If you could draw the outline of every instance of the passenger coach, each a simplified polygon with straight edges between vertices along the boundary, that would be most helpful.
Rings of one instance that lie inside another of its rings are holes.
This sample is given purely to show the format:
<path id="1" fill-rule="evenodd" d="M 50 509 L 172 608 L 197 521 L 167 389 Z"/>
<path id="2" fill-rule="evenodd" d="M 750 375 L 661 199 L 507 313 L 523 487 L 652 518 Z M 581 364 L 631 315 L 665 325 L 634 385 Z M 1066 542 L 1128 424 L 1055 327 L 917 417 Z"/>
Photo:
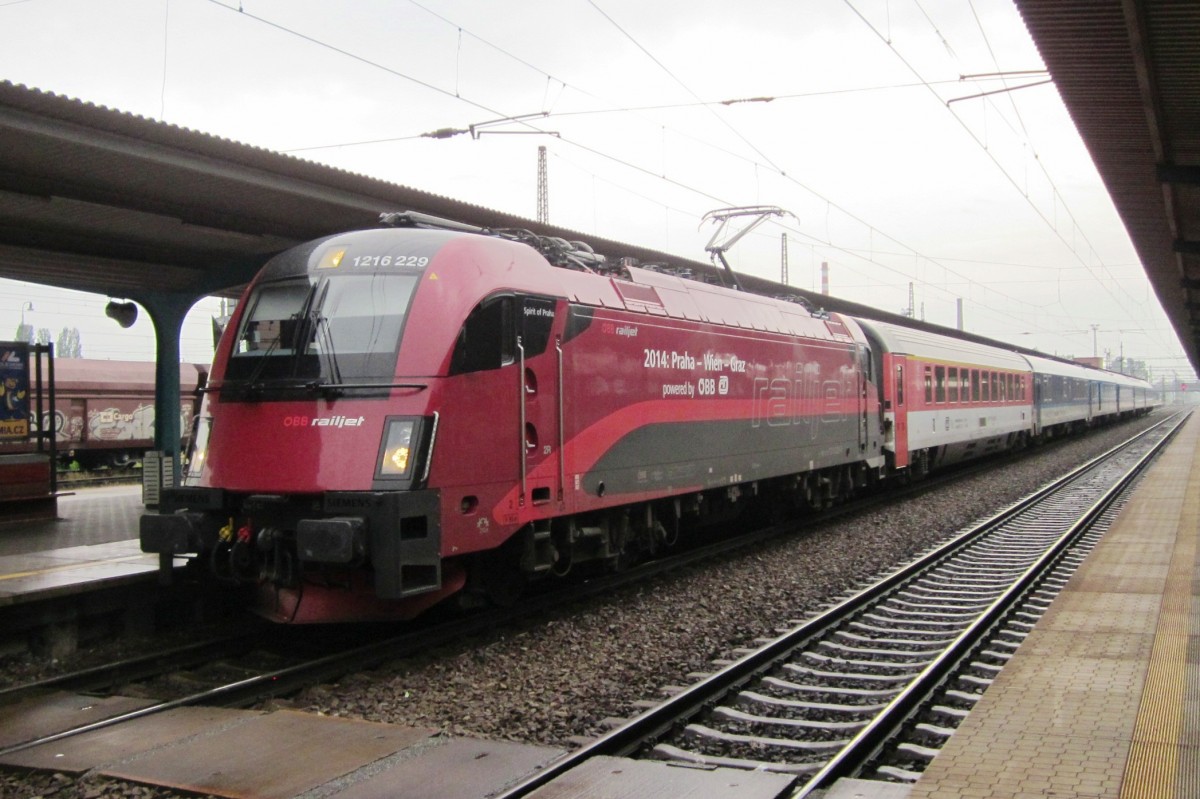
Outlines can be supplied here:
<path id="1" fill-rule="evenodd" d="M 1017 353 L 933 333 L 872 320 L 859 320 L 877 356 L 883 378 L 880 382 L 885 424 L 885 447 L 895 467 L 919 476 L 933 468 L 1024 444 L 1031 432 L 1033 405 L 1030 390 L 1031 373 L 1028 362 Z"/>

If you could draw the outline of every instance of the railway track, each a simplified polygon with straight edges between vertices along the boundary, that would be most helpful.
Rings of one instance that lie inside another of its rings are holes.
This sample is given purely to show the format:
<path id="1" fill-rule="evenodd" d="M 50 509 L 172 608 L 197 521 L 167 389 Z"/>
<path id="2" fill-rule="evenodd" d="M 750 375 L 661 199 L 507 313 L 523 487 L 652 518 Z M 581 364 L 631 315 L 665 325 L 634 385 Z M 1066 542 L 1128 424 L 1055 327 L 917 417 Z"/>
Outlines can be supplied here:
<path id="1" fill-rule="evenodd" d="M 187 646 L 44 681 L 0 691 L 0 701 L 10 702 L 51 689 L 95 693 L 130 693 L 162 700 L 134 712 L 1 748 L 0 756 L 178 707 L 200 705 L 248 707 L 275 697 L 288 695 L 310 685 L 331 680 L 506 625 L 539 612 L 718 557 L 763 540 L 794 532 L 797 523 L 789 522 L 735 538 L 725 539 L 618 573 L 593 578 L 585 582 L 535 596 L 510 609 L 496 609 L 438 623 L 423 623 L 399 635 L 378 635 L 366 645 L 354 645 L 323 637 L 314 646 L 311 629 L 291 640 L 304 643 L 288 652 L 288 635 L 294 628 L 274 628 L 268 638 L 280 638 L 272 643 L 259 635 L 241 635 Z M 966 469 L 825 511 L 817 521 L 830 520 L 902 497 L 935 489 L 938 485 L 975 473 Z M 737 746 L 741 732 L 723 732 L 714 727 L 714 738 L 726 737 L 722 746 Z M 727 713 L 722 723 L 735 725 L 756 723 L 737 713 Z M 706 735 L 699 724 L 685 735 Z M 824 737 L 833 741 L 829 732 L 840 728 L 827 726 Z M 664 743 L 660 753 L 669 752 L 674 744 Z M 755 749 L 759 742 L 747 739 L 744 743 Z"/>
<path id="2" fill-rule="evenodd" d="M 842 776 L 862 775 L 902 782 L 913 782 L 981 694 L 1099 536 L 1096 528 L 1115 514 L 1114 506 L 1183 421 L 1178 415 L 1146 431 L 973 528 L 874 585 L 799 626 L 552 765 L 502 795 L 501 799 L 518 799 L 593 756 L 646 757 L 691 764 L 768 770 L 796 776 L 793 797 L 802 797 Z"/>

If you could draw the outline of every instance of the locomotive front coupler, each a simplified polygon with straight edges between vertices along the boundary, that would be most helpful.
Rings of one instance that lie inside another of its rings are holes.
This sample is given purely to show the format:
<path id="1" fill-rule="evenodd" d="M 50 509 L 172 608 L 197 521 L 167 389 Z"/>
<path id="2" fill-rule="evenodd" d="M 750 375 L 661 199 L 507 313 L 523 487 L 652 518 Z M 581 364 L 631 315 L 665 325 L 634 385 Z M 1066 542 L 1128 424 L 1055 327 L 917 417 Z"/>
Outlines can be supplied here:
<path id="1" fill-rule="evenodd" d="M 143 552 L 159 554 L 159 582 L 169 586 L 174 566 L 173 556 L 203 551 L 205 540 L 213 539 L 221 524 L 211 512 L 222 510 L 227 502 L 221 489 L 194 488 L 163 489 L 158 513 L 142 515 L 139 520 L 139 533 L 140 547 Z"/>

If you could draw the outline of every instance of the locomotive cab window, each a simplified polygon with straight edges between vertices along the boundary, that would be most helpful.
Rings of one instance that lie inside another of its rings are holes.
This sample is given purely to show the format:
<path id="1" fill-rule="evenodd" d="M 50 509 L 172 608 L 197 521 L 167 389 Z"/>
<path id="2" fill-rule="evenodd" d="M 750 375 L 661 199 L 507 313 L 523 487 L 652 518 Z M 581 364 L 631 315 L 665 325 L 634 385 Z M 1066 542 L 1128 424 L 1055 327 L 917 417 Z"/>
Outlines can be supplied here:
<path id="1" fill-rule="evenodd" d="M 450 364 L 450 374 L 455 374 L 496 369 L 515 362 L 515 329 L 513 316 L 514 298 L 508 295 L 487 298 L 473 309 L 460 330 Z"/>
<path id="2" fill-rule="evenodd" d="M 303 380 L 332 385 L 344 382 L 388 382 L 394 377 L 401 333 L 417 280 L 416 275 L 360 273 L 321 278 L 310 277 L 261 284 L 249 298 L 227 370 L 227 380 L 257 382 Z"/>
<path id="3" fill-rule="evenodd" d="M 308 299 L 310 287 L 305 280 L 264 286 L 258 292 L 238 339 L 236 355 L 291 354 L 295 343 L 297 318 Z"/>

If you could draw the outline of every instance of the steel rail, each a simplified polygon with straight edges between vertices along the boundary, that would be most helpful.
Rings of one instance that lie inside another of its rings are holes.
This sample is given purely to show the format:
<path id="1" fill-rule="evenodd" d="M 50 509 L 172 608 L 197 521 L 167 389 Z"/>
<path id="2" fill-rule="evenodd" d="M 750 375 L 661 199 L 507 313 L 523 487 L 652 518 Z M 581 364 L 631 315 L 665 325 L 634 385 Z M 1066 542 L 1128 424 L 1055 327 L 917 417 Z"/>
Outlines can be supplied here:
<path id="1" fill-rule="evenodd" d="M 256 633 L 241 633 L 229 636 L 191 643 L 43 679 L 0 688 L 0 703 L 7 704 L 50 690 L 63 690 L 81 692 L 94 692 L 120 684 L 146 679 L 174 669 L 185 668 L 248 651 L 261 642 L 261 635 Z"/>
<path id="2" fill-rule="evenodd" d="M 519 799 L 595 756 L 627 756 L 718 702 L 761 674 L 788 659 L 791 653 L 836 627 L 894 589 L 1010 521 L 1093 470 L 1141 438 L 1172 422 L 1183 423 L 1179 416 L 1172 416 L 1132 437 L 981 522 L 951 540 L 735 662 L 669 698 L 586 745 L 562 757 L 492 799 Z M 876 750 L 881 744 L 880 730 L 892 727 L 876 719 L 846 746 L 861 758 L 864 746 Z M 845 769 L 851 755 L 837 755 L 837 766 L 826 766 L 818 778 L 809 779 L 797 799 Z M 901 694 L 905 710 L 925 694 L 908 689 Z M 922 672 L 922 685 L 928 685 L 939 672 L 931 667 Z M 956 651 L 968 648 L 965 636 L 958 636 L 953 645 Z M 994 601 L 988 609 L 992 617 L 1004 609 Z M 1173 434 L 1174 430 L 1155 446 L 1156 453 Z M 951 658 L 939 657 L 939 663 L 945 664 Z M 1030 573 L 1027 568 L 1021 581 Z M 1140 462 L 1148 462 L 1149 455 Z"/>
<path id="3" fill-rule="evenodd" d="M 1003 593 L 914 679 L 898 696 L 819 771 L 790 795 L 788 799 L 803 799 L 819 788 L 826 787 L 839 777 L 847 776 L 874 756 L 884 744 L 917 709 L 920 704 L 969 654 L 986 633 L 1068 549 L 1120 496 L 1170 441 L 1181 427 L 1184 416 L 1167 434 L 1145 453 L 1096 499 L 1033 564 L 1028 567 Z"/>
<path id="4" fill-rule="evenodd" d="M 621 572 L 593 577 L 581 583 L 524 598 L 519 607 L 488 610 L 426 630 L 416 631 L 232 683 L 27 741 L 0 748 L 0 757 L 49 743 L 184 706 L 215 704 L 230 707 L 246 706 L 271 697 L 289 693 L 328 676 L 336 676 L 493 629 L 564 605 L 685 568 L 795 531 L 795 523 L 786 523 L 706 544 L 668 558 L 658 559 Z M 0 690 L 0 698 L 13 701 L 42 689 L 91 689 L 112 681 L 124 666 L 120 663 Z M 129 665 L 144 679 L 178 666 L 182 661 L 158 652 Z M 810 520 L 825 523 L 872 506 L 874 501 L 884 501 L 875 496 L 863 502 L 829 509 Z M 900 490 L 900 494 L 923 493 L 939 483 L 932 481 Z M 960 475 L 946 476 L 951 481 Z"/>
<path id="5" fill-rule="evenodd" d="M 587 581 L 526 598 L 518 607 L 492 609 L 369 644 L 272 671 L 42 737 L 0 748 L 0 757 L 38 746 L 180 707 L 209 704 L 230 707 L 243 707 L 265 699 L 293 692 L 315 682 L 372 667 L 380 663 L 483 632 L 577 601 L 680 569 L 796 531 L 797 523 L 788 522 L 698 547 L 674 556 L 646 563 L 623 572 L 595 577 Z M 925 492 L 941 484 L 940 480 L 930 480 L 821 512 L 807 521 L 823 523 L 873 507 L 878 503 Z M 820 632 L 814 626 L 819 620 L 840 618 L 853 612 L 854 597 L 843 602 L 787 636 L 791 638 L 811 628 L 808 638 Z M 920 571 L 919 564 L 936 553 L 931 553 L 877 584 L 891 586 Z M 66 687 L 79 675 L 63 675 L 61 684 L 54 686 L 57 679 L 10 689 L 25 691 L 38 687 Z M 1011 506 L 987 520 L 999 522 L 1017 514 L 1019 506 Z M 943 480 L 950 481 L 975 473 L 970 468 L 947 474 Z M 763 661 L 762 649 L 733 666 Z M 719 675 L 715 675 L 676 697 L 687 697 Z M 1115 448 L 1071 473 L 1078 474 L 1109 455 Z M 969 543 L 964 534 L 945 546 Z M 661 723 L 659 734 L 672 725 L 674 718 Z M 600 740 L 605 741 L 626 729 L 622 726 Z M 99 667 L 94 676 L 99 680 L 107 667 Z M 700 710 L 707 700 L 699 699 L 695 707 Z M 1032 496 L 1039 497 L 1051 489 L 1045 489 Z M 743 682 L 753 677 L 748 669 Z"/>

